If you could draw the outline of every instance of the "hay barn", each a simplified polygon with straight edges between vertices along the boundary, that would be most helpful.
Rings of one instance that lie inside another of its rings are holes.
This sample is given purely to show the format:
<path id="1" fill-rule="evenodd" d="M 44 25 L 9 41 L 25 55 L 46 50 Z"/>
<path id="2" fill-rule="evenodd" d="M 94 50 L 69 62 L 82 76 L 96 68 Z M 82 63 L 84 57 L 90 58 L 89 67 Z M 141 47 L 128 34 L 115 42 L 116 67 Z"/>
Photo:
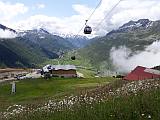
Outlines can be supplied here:
<path id="1" fill-rule="evenodd" d="M 138 80 L 153 79 L 160 79 L 160 71 L 158 70 L 148 68 L 140 66 L 137 66 L 136 68 L 123 78 L 125 79 L 123 80 Z"/>

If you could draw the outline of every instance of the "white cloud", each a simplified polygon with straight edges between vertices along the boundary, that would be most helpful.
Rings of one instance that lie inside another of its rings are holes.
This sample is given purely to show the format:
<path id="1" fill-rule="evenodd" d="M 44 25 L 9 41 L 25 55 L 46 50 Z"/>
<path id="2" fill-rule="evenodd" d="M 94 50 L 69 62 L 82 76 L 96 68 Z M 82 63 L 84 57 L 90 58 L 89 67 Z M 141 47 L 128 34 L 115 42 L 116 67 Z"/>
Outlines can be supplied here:
<path id="1" fill-rule="evenodd" d="M 159 65 L 160 57 L 160 41 L 157 41 L 150 45 L 151 46 L 146 47 L 145 51 L 141 52 L 138 53 L 132 56 L 128 56 L 132 53 L 132 51 L 124 46 L 122 46 L 118 49 L 116 49 L 113 47 L 110 54 L 110 57 L 113 62 L 113 63 L 117 69 L 117 71 L 122 72 L 128 72 L 132 70 L 137 66 L 139 65 L 147 67 L 151 68 L 150 67 L 158 66 Z"/>
<path id="2" fill-rule="evenodd" d="M 42 9 L 46 7 L 45 4 L 40 3 L 40 4 L 35 5 L 40 9 Z"/>
<path id="3" fill-rule="evenodd" d="M 82 16 L 73 16 L 69 18 L 67 17 L 62 19 L 54 17 L 50 17 L 45 15 L 34 15 L 27 19 L 22 21 L 18 22 L 15 27 L 19 29 L 23 29 L 22 28 L 27 30 L 28 29 L 41 28 L 39 27 L 46 28 L 49 32 L 66 33 L 74 33 L 76 34 L 80 28 L 81 26 L 82 28 L 83 22 L 82 23 L 80 19 L 84 19 L 80 17 Z"/>
<path id="4" fill-rule="evenodd" d="M 17 34 L 13 32 L 8 30 L 4 30 L 0 29 L 0 38 L 14 38 L 18 35 Z"/>
<path id="5" fill-rule="evenodd" d="M 91 24 L 93 25 L 94 30 L 96 30 L 96 32 L 95 34 L 99 35 L 103 35 L 110 31 L 114 29 L 117 29 L 118 27 L 131 20 L 136 20 L 146 18 L 153 20 L 159 20 L 160 18 L 160 13 L 159 15 L 160 7 L 160 1 L 158 0 L 122 0 L 118 6 L 105 18 L 105 17 L 110 11 L 119 1 L 120 0 L 102 0 L 102 4 L 98 9 L 91 20 Z M 105 19 L 98 27 L 97 25 L 104 17 Z"/>
<path id="6" fill-rule="evenodd" d="M 93 34 L 98 35 L 104 35 L 108 32 L 118 27 L 131 20 L 136 20 L 146 18 L 153 20 L 159 20 L 160 18 L 160 13 L 159 15 L 160 7 L 160 0 L 122 0 L 122 2 L 105 18 L 105 17 L 110 11 L 119 1 L 120 0 L 102 0 L 102 2 L 100 6 L 96 11 L 92 17 L 88 24 L 92 26 L 94 32 L 93 33 Z M 85 19 L 90 15 L 93 10 L 92 8 L 88 8 L 87 6 L 80 5 L 82 6 L 74 6 L 74 8 L 80 15 L 85 17 Z M 101 20 L 103 20 L 104 18 L 104 21 Z"/>
<path id="7" fill-rule="evenodd" d="M 124 23 L 129 21 L 130 20 L 137 20 L 141 18 L 148 18 L 152 20 L 156 20 L 160 19 L 160 14 L 159 16 L 158 11 L 160 11 L 160 1 L 156 0 L 135 0 L 133 1 L 129 0 L 125 0 L 127 1 L 123 1 L 112 16 L 111 19 L 111 23 L 115 24 L 116 25 L 122 25 Z"/>
<path id="8" fill-rule="evenodd" d="M 148 18 L 152 20 L 156 20 L 160 19 L 160 13 L 159 15 L 160 7 L 160 0 L 123 0 L 111 14 L 99 25 L 100 22 L 105 16 L 111 10 L 113 6 L 117 4 L 119 0 L 102 0 L 102 3 L 93 15 L 88 23 L 93 29 L 93 36 L 101 35 L 105 35 L 105 34 L 113 29 L 114 29 L 131 20 L 137 20 L 143 18 Z M 53 32 L 70 33 L 77 34 L 78 32 L 85 23 L 85 20 L 89 17 L 92 12 L 94 8 L 91 8 L 85 5 L 81 5 L 77 4 L 73 5 L 73 9 L 78 13 L 76 15 L 61 18 L 53 17 L 54 16 L 39 15 L 35 15 L 30 17 L 25 20 L 17 22 L 17 24 L 13 25 L 17 28 L 24 29 L 34 28 L 38 26 L 39 27 L 44 27 Z M 82 30 L 80 34 L 83 34 L 83 30 Z"/>
<path id="9" fill-rule="evenodd" d="M 22 21 L 19 22 L 17 27 L 20 29 L 21 28 L 23 28 L 27 30 L 27 29 L 31 29 L 42 28 L 40 27 L 45 28 L 51 32 L 53 31 L 60 32 L 64 32 L 67 30 L 64 30 L 68 28 L 67 25 L 64 24 L 67 23 L 63 20 L 55 17 L 51 17 L 44 15 L 34 15 L 36 16 L 32 16 L 26 20 Z"/>
<path id="10" fill-rule="evenodd" d="M 26 13 L 28 10 L 28 6 L 27 8 L 24 4 L 20 3 L 12 4 L 8 2 L 4 2 L 0 1 L 0 16 L 1 20 L 0 18 L 0 23 L 6 24 L 7 23 L 13 24 L 12 23 L 13 18 L 17 17 L 18 15 Z"/>
<path id="11" fill-rule="evenodd" d="M 83 15 L 84 16 L 84 15 L 88 15 L 88 11 L 90 13 L 92 8 L 90 8 L 84 5 L 76 4 L 72 6 L 74 10 L 78 13 L 80 14 L 78 15 Z M 87 12 L 86 13 L 86 11 L 87 11 Z M 86 17 L 88 16 L 85 16 Z"/>

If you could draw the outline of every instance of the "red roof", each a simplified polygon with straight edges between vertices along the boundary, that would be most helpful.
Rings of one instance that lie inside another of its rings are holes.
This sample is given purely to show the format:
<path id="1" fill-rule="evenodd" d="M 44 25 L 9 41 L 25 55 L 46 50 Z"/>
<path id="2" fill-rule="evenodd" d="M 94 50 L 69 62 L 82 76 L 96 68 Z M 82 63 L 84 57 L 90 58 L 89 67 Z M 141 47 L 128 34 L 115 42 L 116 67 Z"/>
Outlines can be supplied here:
<path id="1" fill-rule="evenodd" d="M 125 75 L 124 80 L 142 80 L 149 79 L 160 78 L 160 74 L 157 74 L 153 72 L 154 73 L 145 71 L 147 70 L 151 70 L 155 71 L 155 70 L 143 67 L 139 66 L 137 67 L 126 76 Z M 159 70 L 158 72 L 160 72 Z"/>

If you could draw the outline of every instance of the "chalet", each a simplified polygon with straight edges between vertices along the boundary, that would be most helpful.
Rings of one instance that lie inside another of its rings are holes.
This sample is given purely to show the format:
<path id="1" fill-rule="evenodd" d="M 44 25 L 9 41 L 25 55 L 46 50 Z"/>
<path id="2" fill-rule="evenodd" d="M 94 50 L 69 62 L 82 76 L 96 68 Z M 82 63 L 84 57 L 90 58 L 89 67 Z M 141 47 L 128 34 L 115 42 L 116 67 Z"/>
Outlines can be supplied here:
<path id="1" fill-rule="evenodd" d="M 43 67 L 43 69 L 42 69 L 44 73 L 50 73 L 52 77 L 62 77 L 66 78 L 71 77 L 77 77 L 76 67 L 73 65 L 45 65 L 47 66 Z"/>
<path id="2" fill-rule="evenodd" d="M 137 66 L 136 68 L 123 78 L 125 79 L 123 80 L 138 80 L 153 79 L 160 79 L 160 71 L 158 70 L 148 68 L 140 66 Z"/>

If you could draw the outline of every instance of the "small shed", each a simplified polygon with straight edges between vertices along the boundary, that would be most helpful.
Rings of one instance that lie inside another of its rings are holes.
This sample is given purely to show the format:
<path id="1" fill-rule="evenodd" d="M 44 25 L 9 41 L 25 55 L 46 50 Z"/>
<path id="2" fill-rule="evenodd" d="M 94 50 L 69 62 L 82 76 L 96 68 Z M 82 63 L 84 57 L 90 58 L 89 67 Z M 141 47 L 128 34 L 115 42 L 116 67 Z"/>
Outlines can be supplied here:
<path id="1" fill-rule="evenodd" d="M 153 79 L 160 78 L 160 71 L 158 70 L 148 68 L 140 66 L 137 66 L 136 68 L 123 78 L 125 79 L 123 80 L 138 80 Z"/>

